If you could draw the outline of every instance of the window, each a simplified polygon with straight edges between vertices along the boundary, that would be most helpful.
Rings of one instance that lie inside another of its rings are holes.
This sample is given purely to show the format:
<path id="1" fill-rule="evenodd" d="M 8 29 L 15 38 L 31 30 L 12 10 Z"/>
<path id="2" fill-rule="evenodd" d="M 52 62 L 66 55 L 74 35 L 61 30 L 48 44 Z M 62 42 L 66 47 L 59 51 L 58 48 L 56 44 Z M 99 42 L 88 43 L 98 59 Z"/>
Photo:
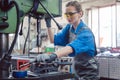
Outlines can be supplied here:
<path id="1" fill-rule="evenodd" d="M 116 13 L 117 11 L 117 17 L 116 15 L 117 19 L 117 41 L 116 39 L 117 43 L 117 46 L 120 47 L 120 16 L 119 18 L 120 10 L 120 5 L 117 5 L 116 9 L 117 7 L 116 11 L 117 9 Z"/>
<path id="2" fill-rule="evenodd" d="M 114 6 L 110 6 L 98 8 L 93 8 L 88 11 L 88 26 L 91 26 L 91 28 L 93 32 L 95 35 L 96 43 L 97 47 L 119 47 L 120 45 L 120 22 L 119 24 L 120 18 L 118 14 L 120 14 L 120 5 L 112 5 Z"/>

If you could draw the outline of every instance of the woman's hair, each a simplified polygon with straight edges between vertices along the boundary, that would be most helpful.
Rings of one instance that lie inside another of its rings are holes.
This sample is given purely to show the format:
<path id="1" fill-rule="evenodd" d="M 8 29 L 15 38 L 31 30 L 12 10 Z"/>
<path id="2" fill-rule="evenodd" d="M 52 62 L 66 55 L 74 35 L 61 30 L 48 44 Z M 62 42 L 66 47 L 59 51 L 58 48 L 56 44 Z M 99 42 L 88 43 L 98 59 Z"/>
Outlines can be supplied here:
<path id="1" fill-rule="evenodd" d="M 66 7 L 70 6 L 74 6 L 78 12 L 81 12 L 82 10 L 82 8 L 79 2 L 77 1 L 71 1 L 67 3 L 66 6 Z"/>

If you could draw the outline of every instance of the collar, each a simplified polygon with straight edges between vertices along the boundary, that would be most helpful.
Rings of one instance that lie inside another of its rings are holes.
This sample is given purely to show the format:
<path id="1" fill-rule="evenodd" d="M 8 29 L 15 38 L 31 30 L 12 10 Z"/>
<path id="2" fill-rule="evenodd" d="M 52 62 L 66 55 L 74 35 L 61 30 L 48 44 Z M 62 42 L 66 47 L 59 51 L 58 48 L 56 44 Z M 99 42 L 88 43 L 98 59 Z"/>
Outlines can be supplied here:
<path id="1" fill-rule="evenodd" d="M 71 30 L 72 33 L 77 34 L 79 32 L 80 28 L 87 26 L 86 25 L 82 20 L 81 20 L 76 29 L 75 30 L 71 24 L 72 27 Z"/>

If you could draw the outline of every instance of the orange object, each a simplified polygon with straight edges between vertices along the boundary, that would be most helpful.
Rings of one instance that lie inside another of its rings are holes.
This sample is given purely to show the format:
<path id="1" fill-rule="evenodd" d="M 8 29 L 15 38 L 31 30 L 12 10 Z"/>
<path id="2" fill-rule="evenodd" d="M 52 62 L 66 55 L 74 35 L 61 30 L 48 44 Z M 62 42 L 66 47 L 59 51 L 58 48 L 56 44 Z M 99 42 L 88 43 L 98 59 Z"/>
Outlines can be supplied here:
<path id="1" fill-rule="evenodd" d="M 17 60 L 17 70 L 24 70 L 28 69 L 30 65 L 28 65 L 21 67 L 20 66 L 24 64 L 29 62 L 29 60 Z"/>

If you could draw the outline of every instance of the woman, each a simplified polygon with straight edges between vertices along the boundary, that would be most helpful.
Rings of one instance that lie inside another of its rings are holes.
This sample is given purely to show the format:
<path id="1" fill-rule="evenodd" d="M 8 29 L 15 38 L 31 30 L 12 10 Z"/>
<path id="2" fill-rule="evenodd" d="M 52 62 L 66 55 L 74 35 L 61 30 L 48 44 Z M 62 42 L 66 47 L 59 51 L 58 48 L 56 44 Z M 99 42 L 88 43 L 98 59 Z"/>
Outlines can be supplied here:
<path id="1" fill-rule="evenodd" d="M 96 61 L 95 62 L 94 57 L 96 54 L 96 48 L 94 36 L 90 29 L 87 26 L 82 20 L 81 17 L 83 16 L 83 12 L 80 3 L 76 1 L 71 1 L 66 4 L 66 10 L 65 14 L 67 19 L 69 23 L 58 33 L 53 36 L 51 29 L 51 19 L 45 19 L 48 30 L 49 38 L 50 36 L 50 41 L 56 45 L 64 46 L 61 50 L 57 51 L 54 53 L 49 55 L 47 54 L 41 54 L 37 56 L 37 61 L 46 61 L 50 62 L 54 60 L 57 58 L 68 55 L 74 57 L 74 71 L 76 78 L 76 80 L 98 80 L 98 67 Z"/>

